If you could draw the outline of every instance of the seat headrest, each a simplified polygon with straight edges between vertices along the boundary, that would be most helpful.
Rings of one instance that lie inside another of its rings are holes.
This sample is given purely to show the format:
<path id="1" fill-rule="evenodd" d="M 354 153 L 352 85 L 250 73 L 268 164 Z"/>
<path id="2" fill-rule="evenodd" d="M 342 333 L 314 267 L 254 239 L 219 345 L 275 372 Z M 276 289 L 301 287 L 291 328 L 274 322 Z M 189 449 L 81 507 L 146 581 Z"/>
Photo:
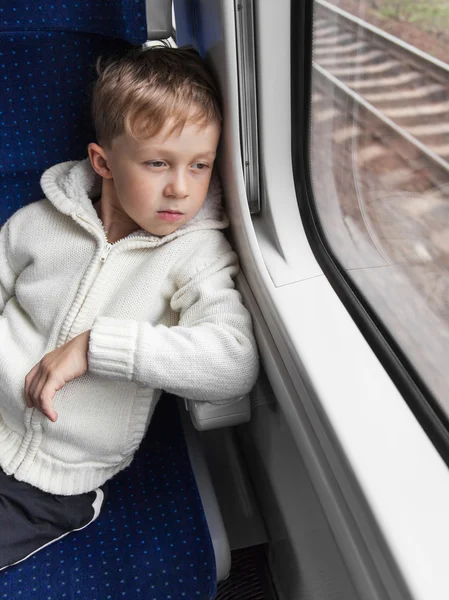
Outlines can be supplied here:
<path id="1" fill-rule="evenodd" d="M 7 31 L 12 33 L 18 31 L 59 31 L 95 34 L 128 41 L 133 44 L 143 44 L 147 38 L 146 15 L 145 0 L 66 0 L 62 2 L 58 0 L 17 0 L 13 2 L 3 2 L 0 17 L 0 31 Z"/>

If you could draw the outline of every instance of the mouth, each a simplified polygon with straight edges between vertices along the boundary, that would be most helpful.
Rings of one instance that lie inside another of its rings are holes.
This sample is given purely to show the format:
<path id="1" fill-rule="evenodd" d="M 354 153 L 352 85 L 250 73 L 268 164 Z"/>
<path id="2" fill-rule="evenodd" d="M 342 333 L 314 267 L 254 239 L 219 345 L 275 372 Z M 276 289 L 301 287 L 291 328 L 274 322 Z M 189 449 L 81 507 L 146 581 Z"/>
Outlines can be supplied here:
<path id="1" fill-rule="evenodd" d="M 157 213 L 162 220 L 169 221 L 176 221 L 180 219 L 183 215 L 183 213 L 179 211 L 173 210 L 166 210 L 164 211 L 157 211 Z"/>

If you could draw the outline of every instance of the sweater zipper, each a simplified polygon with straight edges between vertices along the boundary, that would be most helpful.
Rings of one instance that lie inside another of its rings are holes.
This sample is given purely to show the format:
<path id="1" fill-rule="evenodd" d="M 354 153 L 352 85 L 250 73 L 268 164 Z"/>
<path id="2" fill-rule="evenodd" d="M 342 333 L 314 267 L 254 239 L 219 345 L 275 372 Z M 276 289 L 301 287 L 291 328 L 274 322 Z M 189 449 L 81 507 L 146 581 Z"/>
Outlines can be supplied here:
<path id="1" fill-rule="evenodd" d="M 121 239 L 116 242 L 112 243 L 108 242 L 106 237 L 106 241 L 102 251 L 99 259 L 101 263 L 105 263 L 111 252 L 114 247 L 121 244 L 122 242 L 129 241 L 130 238 L 125 238 Z M 148 242 L 148 238 L 141 236 L 136 236 L 130 239 L 140 241 Z"/>
<path id="2" fill-rule="evenodd" d="M 101 263 L 105 263 L 110 253 L 114 246 L 119 245 L 120 243 L 131 238 L 123 238 L 113 243 L 111 243 L 108 241 L 106 232 L 103 226 L 100 230 L 103 236 L 105 243 L 99 259 Z M 86 219 L 81 215 L 76 213 L 76 217 L 92 227 L 92 223 L 87 219 Z M 130 239 L 147 242 L 148 238 L 141 236 L 135 236 Z"/>
<path id="3" fill-rule="evenodd" d="M 113 245 L 112 243 L 106 242 L 106 244 L 100 257 L 100 262 L 105 263 L 112 249 Z"/>
<path id="4" fill-rule="evenodd" d="M 100 261 L 103 265 L 105 263 L 113 247 L 126 239 L 120 240 L 112 244 L 108 242 L 106 233 L 103 227 L 101 231 L 103 235 L 105 243 L 104 247 L 100 256 Z M 41 413 L 34 408 L 33 408 L 30 414 L 30 425 L 32 428 L 32 423 L 37 419 L 41 419 Z M 92 223 L 79 214 L 75 214 L 76 217 L 84 222 L 89 225 L 89 230 L 92 226 Z M 84 296 L 83 303 L 87 296 L 98 274 L 92 278 L 89 288 L 86 291 Z M 140 241 L 148 241 L 147 237 L 140 236 L 136 236 L 132 239 Z M 69 333 L 73 324 L 73 320 L 69 325 L 68 329 Z M 23 461 L 17 466 L 18 469 Z M 63 343 L 67 340 L 63 340 L 62 343 Z M 61 336 L 61 330 L 59 334 Z"/>
<path id="5" fill-rule="evenodd" d="M 76 221 L 82 221 L 88 226 L 84 228 L 94 236 L 98 244 L 101 244 L 101 249 L 90 264 L 89 269 L 89 282 L 84 288 L 82 297 L 79 298 L 80 291 L 77 293 L 75 300 L 79 299 L 79 308 L 77 314 L 74 315 L 68 314 L 60 330 L 54 347 L 58 347 L 66 342 L 75 321 L 83 305 L 103 266 L 107 260 L 113 248 L 127 241 L 129 242 L 129 238 L 125 238 L 113 243 L 108 242 L 104 228 L 96 226 L 89 220 L 85 218 L 79 213 L 75 213 L 71 216 Z M 131 239 L 136 241 L 147 242 L 150 240 L 145 236 L 136 236 Z M 100 263 L 100 268 L 95 268 L 94 263 Z"/>

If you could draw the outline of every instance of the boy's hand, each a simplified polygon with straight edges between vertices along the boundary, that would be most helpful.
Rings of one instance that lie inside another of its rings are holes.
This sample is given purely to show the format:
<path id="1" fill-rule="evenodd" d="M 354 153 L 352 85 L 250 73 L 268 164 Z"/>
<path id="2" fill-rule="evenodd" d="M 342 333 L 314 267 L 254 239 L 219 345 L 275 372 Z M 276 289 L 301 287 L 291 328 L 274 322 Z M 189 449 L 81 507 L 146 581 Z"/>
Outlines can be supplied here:
<path id="1" fill-rule="evenodd" d="M 25 378 L 25 395 L 27 406 L 36 408 L 54 422 L 56 421 L 58 416 L 53 407 L 53 401 L 56 391 L 60 390 L 66 383 L 84 374 L 88 367 L 87 358 L 90 330 L 77 336 L 65 344 L 44 356 L 39 363 L 35 365 Z"/>

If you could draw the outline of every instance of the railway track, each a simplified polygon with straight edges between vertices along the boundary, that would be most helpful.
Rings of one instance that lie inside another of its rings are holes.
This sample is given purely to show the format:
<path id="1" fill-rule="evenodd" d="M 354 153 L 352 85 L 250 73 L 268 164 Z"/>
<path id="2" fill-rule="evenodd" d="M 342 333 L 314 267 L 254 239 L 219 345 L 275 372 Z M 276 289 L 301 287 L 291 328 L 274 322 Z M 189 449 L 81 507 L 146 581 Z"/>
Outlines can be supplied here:
<path id="1" fill-rule="evenodd" d="M 322 0 L 316 0 L 317 7 L 314 36 L 314 66 L 321 76 L 333 81 L 345 94 L 349 95 L 366 110 L 412 144 L 430 159 L 449 173 L 449 66 L 386 33 Z"/>
<path id="2" fill-rule="evenodd" d="M 316 0 L 314 33 L 311 126 L 311 156 L 314 191 L 323 228 L 341 263 L 345 267 L 391 331 L 440 398 L 447 395 L 446 367 L 438 362 L 440 356 L 447 355 L 449 344 L 449 66 L 442 63 L 322 0 Z M 427 348 L 424 357 L 421 348 Z M 449 411 L 449 398 L 445 409 Z"/>
<path id="3" fill-rule="evenodd" d="M 449 280 L 449 66 L 415 49 L 323 0 L 316 0 L 317 9 L 314 30 L 314 72 L 312 132 L 320 147 L 319 135 L 329 135 L 328 122 L 332 121 L 333 161 L 332 169 L 341 189 L 340 202 L 343 214 L 360 222 L 369 234 L 371 242 L 387 262 L 399 262 L 409 265 L 431 263 L 438 265 L 444 280 Z M 449 323 L 449 282 L 443 288 L 448 297 L 437 301 Z M 384 200 L 395 197 L 395 202 Z"/>

